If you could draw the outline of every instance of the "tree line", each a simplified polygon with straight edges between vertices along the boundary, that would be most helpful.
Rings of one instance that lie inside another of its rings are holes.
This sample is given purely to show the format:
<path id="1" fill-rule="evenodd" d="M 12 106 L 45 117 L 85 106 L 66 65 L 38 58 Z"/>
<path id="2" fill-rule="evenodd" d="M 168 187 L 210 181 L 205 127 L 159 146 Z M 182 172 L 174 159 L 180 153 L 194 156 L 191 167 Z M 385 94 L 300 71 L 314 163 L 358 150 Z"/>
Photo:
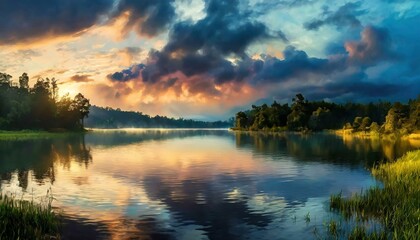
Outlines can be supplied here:
<path id="1" fill-rule="evenodd" d="M 18 82 L 12 81 L 12 76 L 6 73 L 0 73 L 0 129 L 5 130 L 18 130 L 25 129 L 48 130 L 60 129 L 75 130 L 83 129 L 84 125 L 84 120 L 89 114 L 90 105 L 89 100 L 79 93 L 72 99 L 68 94 L 60 98 L 58 94 L 58 81 L 54 78 L 39 78 L 31 88 L 29 85 L 29 77 L 25 72 L 20 76 Z"/>
<path id="2" fill-rule="evenodd" d="M 275 101 L 270 107 L 266 104 L 259 106 L 252 105 L 252 109 L 238 112 L 235 117 L 235 125 L 234 129 L 240 130 L 261 131 L 259 130 L 272 131 L 318 131 L 326 129 L 350 129 L 354 132 L 361 131 L 373 131 L 387 134 L 394 133 L 405 134 L 413 132 L 420 129 L 420 96 L 415 100 L 410 100 L 406 105 L 399 102 L 393 104 L 389 102 L 367 103 L 369 104 L 353 103 L 339 104 L 322 101 L 317 101 L 309 102 L 302 94 L 298 94 L 292 100 L 292 105 L 284 104 L 280 104 Z"/>
<path id="3" fill-rule="evenodd" d="M 141 112 L 125 111 L 118 108 L 114 109 L 110 107 L 104 107 L 92 106 L 90 117 L 86 121 L 86 126 L 100 128 L 125 128 L 129 127 L 142 128 L 149 128 L 153 127 L 166 128 L 225 128 L 233 126 L 233 119 L 230 121 L 221 121 L 209 122 L 180 118 L 176 119 L 157 115 L 153 117 Z"/>

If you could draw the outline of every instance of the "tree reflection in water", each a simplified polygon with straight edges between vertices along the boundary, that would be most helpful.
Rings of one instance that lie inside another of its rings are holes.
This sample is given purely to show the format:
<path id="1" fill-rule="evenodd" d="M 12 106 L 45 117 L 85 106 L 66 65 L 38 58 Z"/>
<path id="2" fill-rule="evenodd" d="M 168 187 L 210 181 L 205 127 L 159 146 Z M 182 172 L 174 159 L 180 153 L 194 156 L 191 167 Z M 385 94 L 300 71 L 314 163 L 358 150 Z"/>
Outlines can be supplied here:
<path id="1" fill-rule="evenodd" d="M 407 141 L 403 140 L 389 141 L 391 140 L 371 139 L 343 136 L 338 136 L 333 134 L 323 133 L 304 135 L 299 134 L 273 133 L 241 132 L 235 133 L 237 148 L 243 148 L 252 149 L 255 153 L 269 156 L 273 154 L 285 154 L 293 156 L 302 161 L 308 161 L 327 162 L 341 165 L 356 166 L 362 165 L 369 168 L 380 161 L 392 161 L 400 157 L 406 152 L 417 147 Z"/>
<path id="2" fill-rule="evenodd" d="M 285 232 L 295 233 L 306 231 L 307 225 L 293 223 L 292 217 L 297 210 L 304 214 L 316 208 L 323 215 L 323 199 L 343 188 L 347 192 L 367 186 L 371 178 L 365 167 L 370 167 L 382 159 L 392 160 L 414 147 L 404 141 L 396 142 L 342 137 L 330 134 L 314 134 L 310 135 L 288 134 L 240 133 L 224 131 L 194 130 L 133 130 L 129 131 L 102 131 L 73 136 L 41 140 L 0 142 L 0 177 L 5 189 L 18 188 L 30 195 L 38 183 L 38 194 L 53 184 L 60 208 L 67 214 L 65 236 L 94 238 L 101 234 L 119 239 L 134 238 L 171 238 L 188 233 L 200 238 L 204 236 L 211 239 L 255 237 L 270 233 L 266 240 Z M 298 215 L 298 222 L 303 220 L 303 215 Z M 308 237 L 303 233 L 302 238 Z"/>
<path id="3" fill-rule="evenodd" d="M 60 166 L 68 169 L 72 160 L 87 168 L 92 161 L 91 147 L 87 147 L 85 141 L 85 135 L 78 135 L 64 136 L 55 138 L 17 141 L 0 141 L 0 173 L 1 179 L 0 186 L 5 182 L 9 182 L 16 173 L 19 185 L 23 190 L 27 190 L 28 184 L 30 178 L 40 184 L 46 181 L 55 182 L 55 168 Z"/>

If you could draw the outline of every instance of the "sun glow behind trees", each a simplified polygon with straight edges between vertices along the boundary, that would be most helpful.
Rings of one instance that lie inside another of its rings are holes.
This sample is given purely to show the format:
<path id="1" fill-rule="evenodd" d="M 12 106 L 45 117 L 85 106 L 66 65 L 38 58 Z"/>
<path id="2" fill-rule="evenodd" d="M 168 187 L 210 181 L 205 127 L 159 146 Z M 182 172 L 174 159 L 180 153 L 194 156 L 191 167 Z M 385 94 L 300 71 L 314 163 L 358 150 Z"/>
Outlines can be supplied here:
<path id="1" fill-rule="evenodd" d="M 5 73 L 0 73 L 0 97 L 1 101 L 0 108 L 0 129 L 8 130 L 25 129 L 42 129 L 46 130 L 57 129 L 78 129 L 83 128 L 83 119 L 88 116 L 90 105 L 89 100 L 79 93 L 73 100 L 67 94 L 58 100 L 58 88 L 57 79 L 39 78 L 32 88 L 29 87 L 29 76 L 25 73 L 19 77 L 19 85 L 11 80 L 12 76 Z"/>

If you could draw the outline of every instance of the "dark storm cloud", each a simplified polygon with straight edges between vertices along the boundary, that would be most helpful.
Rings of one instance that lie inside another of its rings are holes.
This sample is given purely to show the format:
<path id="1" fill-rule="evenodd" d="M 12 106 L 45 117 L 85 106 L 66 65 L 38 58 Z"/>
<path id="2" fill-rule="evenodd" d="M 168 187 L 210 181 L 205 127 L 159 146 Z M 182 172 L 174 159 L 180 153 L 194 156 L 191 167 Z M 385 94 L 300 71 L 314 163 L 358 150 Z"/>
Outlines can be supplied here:
<path id="1" fill-rule="evenodd" d="M 408 87 L 412 87 L 412 84 L 390 83 L 384 83 L 383 81 L 376 79 L 376 81 L 369 80 L 365 72 L 362 71 L 339 78 L 335 79 L 335 81 L 326 83 L 321 86 L 312 85 L 294 88 L 294 92 L 301 92 L 310 99 L 314 100 L 327 98 L 334 99 L 339 99 L 344 96 L 345 97 L 353 98 L 357 97 L 358 99 L 375 98 L 383 98 L 403 92 Z"/>
<path id="2" fill-rule="evenodd" d="M 360 40 L 346 43 L 344 47 L 347 51 L 324 58 L 311 57 L 304 51 L 291 46 L 286 47 L 283 52 L 283 59 L 268 55 L 261 55 L 259 59 L 250 58 L 244 51 L 234 52 L 224 51 L 223 44 L 213 41 L 211 37 L 200 38 L 200 28 L 196 28 L 192 25 L 188 25 L 186 34 L 175 34 L 175 39 L 171 38 L 162 51 L 151 51 L 145 65 L 135 71 L 127 70 L 114 74 L 109 78 L 115 81 L 127 81 L 131 79 L 138 79 L 150 84 L 156 84 L 161 88 L 170 87 L 174 84 L 166 84 L 168 75 L 180 72 L 186 76 L 188 80 L 177 79 L 176 82 L 185 81 L 189 91 L 194 94 L 202 93 L 212 96 L 218 96 L 223 92 L 214 86 L 232 82 L 244 82 L 254 86 L 265 86 L 273 83 L 277 84 L 286 83 L 297 86 L 296 82 L 306 87 L 293 87 L 284 91 L 303 92 L 312 99 L 335 98 L 342 96 L 350 96 L 364 98 L 378 98 L 399 94 L 406 85 L 392 84 L 390 80 L 384 76 L 378 75 L 376 79 L 369 79 L 366 69 L 370 66 L 374 66 L 388 60 L 395 60 L 396 53 L 392 49 L 393 43 L 387 29 L 369 26 L 362 31 Z M 226 56 L 236 56 L 235 60 L 227 61 Z M 265 35 L 259 37 L 264 39 Z M 223 11 L 230 8 L 226 7 Z"/>
<path id="3" fill-rule="evenodd" d="M 142 35 L 144 34 L 148 35 L 153 36 L 159 33 L 167 27 L 172 21 L 175 17 L 175 10 L 173 4 L 174 0 L 122 0 L 119 4 L 117 14 L 120 14 L 127 11 L 130 12 L 129 18 L 127 23 L 125 27 L 126 31 L 133 29 L 137 32 Z"/>
<path id="4" fill-rule="evenodd" d="M 109 80 L 119 82 L 126 82 L 135 79 L 139 78 L 141 71 L 144 69 L 145 65 L 141 64 L 137 64 L 139 65 L 135 65 L 127 69 L 125 69 L 120 72 L 116 72 L 112 74 L 109 74 L 107 77 Z"/>
<path id="5" fill-rule="evenodd" d="M 221 54 L 243 54 L 245 49 L 251 44 L 259 40 L 268 39 L 275 36 L 271 35 L 266 25 L 260 22 L 249 19 L 248 13 L 243 13 L 239 8 L 239 0 L 210 0 L 206 2 L 206 17 L 198 22 L 194 23 L 186 21 L 175 24 L 171 31 L 168 42 L 163 51 L 169 53 L 179 51 L 194 52 L 201 50 L 206 53 L 211 51 L 215 51 Z M 283 38 L 280 33 L 275 37 Z"/>
<path id="6" fill-rule="evenodd" d="M 345 47 L 349 54 L 349 60 L 357 62 L 363 64 L 371 64 L 376 63 L 383 60 L 391 60 L 397 58 L 397 54 L 392 50 L 392 40 L 387 29 L 378 27 L 368 26 L 361 32 L 361 41 L 346 42 Z"/>
<path id="7" fill-rule="evenodd" d="M 323 15 L 320 19 L 316 19 L 312 21 L 305 24 L 304 27 L 309 30 L 317 30 L 321 27 L 325 25 L 331 25 L 335 26 L 339 28 L 346 26 L 355 27 L 361 27 L 361 23 L 357 16 L 363 15 L 367 12 L 363 10 L 359 10 L 361 6 L 361 2 L 351 2 L 339 7 L 337 11 L 333 12 L 329 11 L 327 6 L 324 10 Z"/>
<path id="8" fill-rule="evenodd" d="M 119 2 L 118 6 L 114 9 L 115 0 L 39 0 L 35 1 L 31 0 L 2 0 L 0 3 L 0 10 L 2 14 L 2 21 L 0 21 L 0 44 L 10 44 L 38 40 L 48 37 L 55 37 L 65 35 L 73 35 L 79 32 L 87 29 L 100 22 L 107 23 L 114 20 L 122 14 L 129 13 L 129 19 L 123 30 L 124 33 L 134 30 L 140 34 L 155 35 L 159 33 L 169 25 L 173 20 L 175 16 L 175 11 L 172 5 L 173 0 L 123 0 Z"/>
<path id="9" fill-rule="evenodd" d="M 290 78 L 303 77 L 308 73 L 317 74 L 322 74 L 326 75 L 335 71 L 339 71 L 345 69 L 345 58 L 339 58 L 334 60 L 310 57 L 304 51 L 298 50 L 291 46 L 288 46 L 283 52 L 284 58 L 283 60 L 270 56 L 263 56 L 262 66 L 260 68 L 254 80 L 266 82 L 278 82 L 290 79 Z"/>
<path id="10" fill-rule="evenodd" d="M 193 94 L 205 94 L 209 96 L 220 96 L 223 92 L 223 86 L 247 84 L 256 87 L 273 86 L 272 93 L 280 86 L 288 86 L 284 91 L 302 91 L 313 99 L 332 98 L 338 99 L 342 96 L 351 96 L 363 98 L 379 98 L 401 94 L 404 87 L 420 85 L 410 83 L 398 85 L 386 77 L 382 66 L 376 69 L 368 69 L 390 61 L 397 65 L 391 67 L 393 71 L 393 77 L 404 78 L 408 74 L 396 75 L 398 73 L 403 73 L 401 63 L 406 56 L 402 51 L 401 45 L 396 45 L 390 35 L 396 31 L 391 31 L 385 28 L 370 26 L 360 29 L 354 27 L 354 31 L 362 32 L 359 40 L 337 43 L 329 49 L 331 54 L 325 57 L 311 57 L 304 51 L 291 46 L 286 47 L 281 58 L 262 54 L 259 59 L 248 56 L 247 51 L 248 47 L 255 43 L 275 38 L 288 42 L 286 38 L 275 36 L 265 24 L 256 20 L 259 9 L 244 9 L 238 0 L 230 1 L 208 0 L 205 6 L 205 17 L 195 22 L 185 21 L 173 24 L 170 30 L 167 44 L 160 50 L 151 50 L 147 59 L 141 67 L 127 69 L 108 76 L 111 81 L 129 81 L 135 79 L 147 84 L 148 88 L 163 91 L 169 88 L 185 89 Z M 326 24 L 362 27 L 358 17 L 366 12 L 361 9 L 360 2 L 345 4 L 335 12 L 326 10 L 323 18 L 308 28 L 315 29 Z M 308 1 L 301 4 L 312 4 Z M 306 87 L 296 87 L 302 84 Z M 408 38 L 409 43 L 414 39 Z"/>
<path id="11" fill-rule="evenodd" d="M 284 36 L 275 35 L 270 32 L 266 25 L 249 17 L 249 12 L 240 10 L 240 4 L 238 0 L 210 0 L 206 2 L 206 16 L 202 19 L 194 23 L 189 21 L 178 22 L 171 29 L 168 42 L 161 51 L 153 50 L 150 51 L 144 68 L 140 69 L 143 82 L 152 83 L 156 83 L 163 77 L 169 74 L 180 72 L 187 77 L 191 77 L 201 75 L 208 75 L 218 84 L 233 80 L 240 81 L 249 75 L 253 70 L 253 63 L 246 54 L 245 51 L 250 45 L 256 42 L 274 38 L 278 38 L 286 40 Z M 132 72 L 125 71 L 112 74 L 109 78 L 115 81 L 127 81 L 138 77 L 132 77 Z M 238 59 L 238 64 L 234 65 L 231 61 L 226 60 L 226 56 L 232 56 Z"/>
<path id="12" fill-rule="evenodd" d="M 30 0 L 2 0 L 0 3 L 0 11 L 2 14 L 2 21 L 0 21 L 0 43 L 7 44 L 24 41 L 30 39 L 36 39 L 44 37 L 46 35 L 52 36 L 73 34 L 90 27 L 97 22 L 98 18 L 109 10 L 113 3 L 113 0 L 59 0 L 40 0 L 36 1 Z"/>

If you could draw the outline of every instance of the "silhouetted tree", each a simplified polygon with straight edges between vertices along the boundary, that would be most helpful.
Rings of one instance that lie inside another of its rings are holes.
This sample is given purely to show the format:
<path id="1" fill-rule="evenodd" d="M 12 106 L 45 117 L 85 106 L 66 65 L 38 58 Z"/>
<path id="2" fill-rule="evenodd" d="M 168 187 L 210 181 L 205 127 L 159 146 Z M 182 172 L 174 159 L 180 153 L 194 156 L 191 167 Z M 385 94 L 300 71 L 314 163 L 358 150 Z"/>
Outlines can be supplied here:
<path id="1" fill-rule="evenodd" d="M 19 78 L 19 86 L 21 89 L 25 89 L 28 90 L 29 88 L 29 78 L 27 74 L 28 73 L 23 73 Z"/>
<path id="2" fill-rule="evenodd" d="M 81 125 L 83 129 L 84 127 L 84 118 L 89 116 L 89 109 L 91 105 L 89 101 L 90 100 L 86 98 L 80 93 L 75 96 L 75 97 L 72 104 L 71 109 L 74 110 L 79 113 L 79 118 L 81 121 Z"/>
<path id="3" fill-rule="evenodd" d="M 29 86 L 29 76 L 24 72 L 19 78 L 19 86 L 13 83 L 9 74 L 4 73 L 0 73 L 0 129 L 5 129 L 9 130 L 16 129 L 48 129 L 59 128 L 74 129 L 80 126 L 80 116 L 83 112 L 83 117 L 87 116 L 90 104 L 86 104 L 86 100 L 77 98 L 73 101 L 67 96 L 58 101 L 58 86 L 56 78 L 48 79 L 39 78 L 31 89 Z M 78 106 L 73 102 L 78 102 L 80 106 L 77 109 L 78 111 L 71 109 L 72 105 Z"/>

